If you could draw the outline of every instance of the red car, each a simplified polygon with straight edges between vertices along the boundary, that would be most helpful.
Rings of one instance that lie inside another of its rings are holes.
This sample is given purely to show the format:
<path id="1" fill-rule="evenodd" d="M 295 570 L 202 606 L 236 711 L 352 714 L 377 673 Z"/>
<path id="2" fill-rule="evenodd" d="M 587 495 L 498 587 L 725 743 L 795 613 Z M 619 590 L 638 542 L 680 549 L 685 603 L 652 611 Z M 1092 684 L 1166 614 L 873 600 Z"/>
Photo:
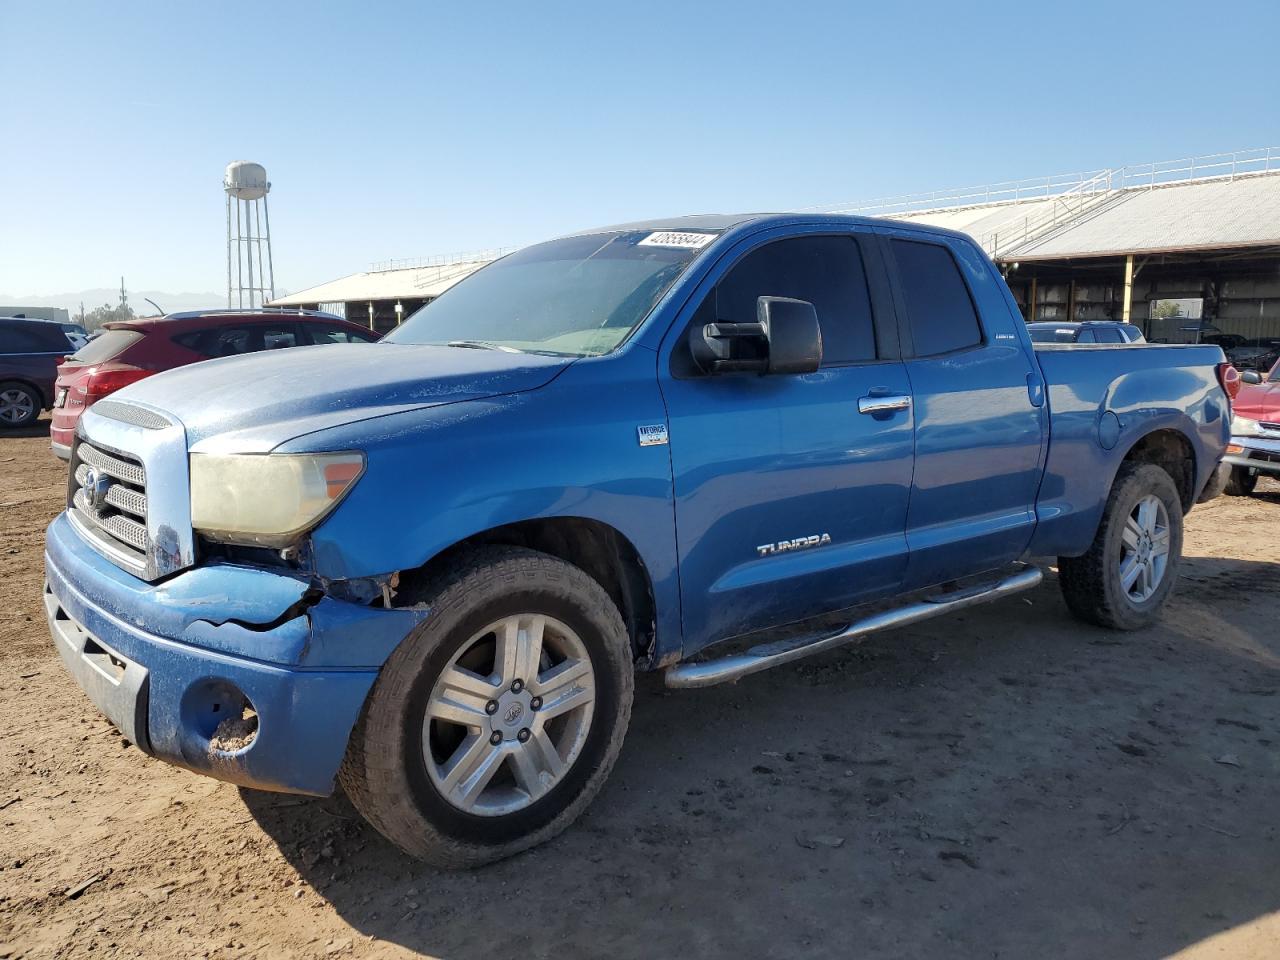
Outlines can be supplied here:
<path id="1" fill-rule="evenodd" d="M 1252 493 L 1261 474 L 1268 474 L 1280 480 L 1280 360 L 1265 374 L 1249 370 L 1241 374 L 1242 386 L 1232 405 L 1233 416 L 1230 439 L 1223 465 L 1230 465 L 1231 474 L 1225 489 L 1228 494 L 1247 495 Z"/>
<path id="2" fill-rule="evenodd" d="M 92 403 L 134 381 L 162 371 L 211 358 L 296 346 L 375 341 L 379 334 L 330 314 L 308 311 L 257 311 L 231 310 L 174 313 L 169 316 L 108 323 L 103 331 L 61 365 L 55 386 L 51 430 L 52 450 L 61 458 L 68 459 L 78 417 Z"/>

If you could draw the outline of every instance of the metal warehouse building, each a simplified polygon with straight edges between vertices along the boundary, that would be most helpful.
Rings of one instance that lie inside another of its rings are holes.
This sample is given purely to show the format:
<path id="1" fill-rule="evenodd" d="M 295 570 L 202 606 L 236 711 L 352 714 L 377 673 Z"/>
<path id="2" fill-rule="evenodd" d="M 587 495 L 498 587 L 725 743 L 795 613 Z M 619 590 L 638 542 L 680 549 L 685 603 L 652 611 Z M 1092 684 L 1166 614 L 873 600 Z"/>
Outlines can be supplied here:
<path id="1" fill-rule="evenodd" d="M 1180 342 L 1211 334 L 1226 347 L 1280 341 L 1280 147 L 1017 181 L 823 208 L 827 212 L 855 213 L 947 227 L 969 233 L 996 259 L 1027 320 L 1125 319 L 1141 327 L 1150 340 Z M 272 301 L 270 305 L 327 309 L 383 332 L 506 250 L 415 261 L 394 261 Z"/>
<path id="2" fill-rule="evenodd" d="M 1196 339 L 1198 328 L 1252 342 L 1280 339 L 1280 147 L 1253 150 L 899 198 L 839 208 L 844 211 L 948 227 L 969 233 L 997 260 L 1027 320 L 1124 319 L 1139 325 L 1150 340 L 1177 342 Z"/>
<path id="3" fill-rule="evenodd" d="M 355 274 L 272 300 L 267 305 L 277 307 L 295 307 L 326 310 L 384 333 L 395 327 L 399 322 L 473 272 L 508 251 L 493 250 L 411 261 L 391 261 L 373 265 L 369 271 Z"/>

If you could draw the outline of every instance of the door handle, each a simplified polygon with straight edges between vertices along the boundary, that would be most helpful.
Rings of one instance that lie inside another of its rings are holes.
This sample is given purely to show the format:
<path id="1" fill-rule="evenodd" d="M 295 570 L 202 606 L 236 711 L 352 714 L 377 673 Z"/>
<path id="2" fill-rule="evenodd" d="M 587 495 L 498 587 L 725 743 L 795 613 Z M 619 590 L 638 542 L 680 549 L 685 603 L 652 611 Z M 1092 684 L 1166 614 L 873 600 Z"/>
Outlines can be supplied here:
<path id="1" fill-rule="evenodd" d="M 872 414 L 911 409 L 913 399 L 907 395 L 894 395 L 878 396 L 872 395 L 860 397 L 858 401 L 858 411 L 862 414 Z"/>

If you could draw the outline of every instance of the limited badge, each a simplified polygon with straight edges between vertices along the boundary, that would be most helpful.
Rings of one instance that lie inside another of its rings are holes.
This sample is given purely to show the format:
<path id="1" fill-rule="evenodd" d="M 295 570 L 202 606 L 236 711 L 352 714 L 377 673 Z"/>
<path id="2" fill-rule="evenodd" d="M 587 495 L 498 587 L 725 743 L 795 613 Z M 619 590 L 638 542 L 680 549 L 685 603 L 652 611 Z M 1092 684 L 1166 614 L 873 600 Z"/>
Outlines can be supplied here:
<path id="1" fill-rule="evenodd" d="M 637 427 L 639 446 L 665 445 L 668 443 L 668 432 L 666 424 L 654 424 L 652 425 L 641 425 Z"/>
<path id="2" fill-rule="evenodd" d="M 711 242 L 715 238 L 714 234 L 692 232 L 663 231 L 651 233 L 637 244 L 643 246 L 654 246 L 690 249 L 701 249 Z"/>

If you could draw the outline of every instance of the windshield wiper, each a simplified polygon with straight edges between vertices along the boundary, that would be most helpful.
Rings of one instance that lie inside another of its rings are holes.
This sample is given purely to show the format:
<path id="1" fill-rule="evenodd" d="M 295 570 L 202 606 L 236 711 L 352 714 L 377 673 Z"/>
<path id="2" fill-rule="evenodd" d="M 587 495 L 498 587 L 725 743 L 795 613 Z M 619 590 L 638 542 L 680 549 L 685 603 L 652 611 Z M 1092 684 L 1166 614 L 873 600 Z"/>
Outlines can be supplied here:
<path id="1" fill-rule="evenodd" d="M 518 354 L 525 352 L 516 348 L 506 345 L 480 340 L 454 340 L 447 342 L 447 346 L 452 347 L 478 349 L 486 349 Z"/>

